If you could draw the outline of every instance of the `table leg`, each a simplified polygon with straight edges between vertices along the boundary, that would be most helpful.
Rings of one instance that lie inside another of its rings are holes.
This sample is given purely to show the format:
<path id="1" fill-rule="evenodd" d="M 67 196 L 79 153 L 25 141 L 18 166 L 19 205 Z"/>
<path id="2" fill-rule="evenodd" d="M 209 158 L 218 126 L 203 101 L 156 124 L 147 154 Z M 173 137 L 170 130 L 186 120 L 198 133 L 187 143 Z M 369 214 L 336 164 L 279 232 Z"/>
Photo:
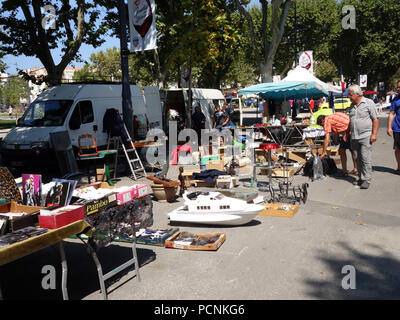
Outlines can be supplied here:
<path id="1" fill-rule="evenodd" d="M 104 278 L 102 268 L 97 256 L 94 250 L 92 248 L 91 250 L 91 254 L 94 261 L 95 262 L 98 273 L 98 276 L 100 284 L 101 291 L 103 295 L 104 300 L 108 300 L 108 297 L 107 292 L 105 286 Z"/>
<path id="2" fill-rule="evenodd" d="M 67 273 L 68 271 L 66 257 L 64 248 L 63 241 L 60 241 L 59 244 L 60 253 L 61 257 L 62 273 L 62 288 L 63 298 L 64 300 L 68 300 L 67 281 Z"/>
<path id="3" fill-rule="evenodd" d="M 133 236 L 132 249 L 135 266 L 135 269 L 138 280 L 139 281 L 141 281 L 139 270 L 139 264 L 137 255 L 136 244 L 136 234 L 134 230 L 133 232 Z"/>

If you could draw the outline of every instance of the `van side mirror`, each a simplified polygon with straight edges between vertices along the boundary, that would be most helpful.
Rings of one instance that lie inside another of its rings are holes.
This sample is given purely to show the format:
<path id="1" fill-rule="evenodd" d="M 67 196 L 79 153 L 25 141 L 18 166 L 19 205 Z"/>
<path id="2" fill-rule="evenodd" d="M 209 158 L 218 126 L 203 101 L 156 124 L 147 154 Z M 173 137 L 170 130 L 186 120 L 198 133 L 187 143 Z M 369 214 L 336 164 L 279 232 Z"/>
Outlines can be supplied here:
<path id="1" fill-rule="evenodd" d="M 17 119 L 17 125 L 22 125 L 23 123 L 22 117 L 21 117 Z"/>

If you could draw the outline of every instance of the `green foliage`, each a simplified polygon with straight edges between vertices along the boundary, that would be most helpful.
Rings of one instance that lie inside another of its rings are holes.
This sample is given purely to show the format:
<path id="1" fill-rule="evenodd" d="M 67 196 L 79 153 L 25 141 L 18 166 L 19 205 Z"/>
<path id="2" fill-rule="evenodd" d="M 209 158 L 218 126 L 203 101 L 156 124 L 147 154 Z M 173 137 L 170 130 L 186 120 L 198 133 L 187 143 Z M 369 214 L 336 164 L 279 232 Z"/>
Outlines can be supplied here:
<path id="1" fill-rule="evenodd" d="M 5 101 L 5 102 L 10 104 L 14 106 L 19 106 L 20 102 L 20 99 L 22 99 L 27 97 L 27 89 L 26 85 L 25 80 L 18 76 L 13 75 L 8 78 L 8 79 L 7 83 L 3 86 L 2 90 L 2 94 Z"/>
<path id="2" fill-rule="evenodd" d="M 340 80 L 339 73 L 336 66 L 335 65 L 331 60 L 324 60 L 320 61 L 316 61 L 314 68 L 316 77 L 325 82 L 334 82 L 338 83 Z"/>
<path id="3" fill-rule="evenodd" d="M 1 54 L 0 56 L 0 72 L 5 72 L 6 67 L 7 67 L 5 63 L 3 63 L 5 62 L 1 60 Z"/>
<path id="4" fill-rule="evenodd" d="M 343 73 L 354 82 L 357 82 L 357 76 L 360 74 L 368 74 L 368 87 L 373 88 L 380 82 L 385 82 L 387 88 L 391 77 L 396 73 L 400 64 L 400 39 L 398 33 L 400 22 L 400 2 L 397 0 L 365 0 L 361 1 L 353 0 L 343 0 L 338 7 L 341 9 L 343 5 L 347 4 L 354 5 L 356 12 L 356 30 L 341 30 L 340 35 L 333 51 L 332 59 L 339 68 L 343 67 Z"/>
<path id="5" fill-rule="evenodd" d="M 66 66 L 72 61 L 79 61 L 80 57 L 78 52 L 82 43 L 94 46 L 98 46 L 104 42 L 103 35 L 108 31 L 103 21 L 97 24 L 100 14 L 100 10 L 96 3 L 92 1 L 79 0 L 73 1 L 68 0 L 50 1 L 38 0 L 28 1 L 2 0 L 0 8 L 0 22 L 3 32 L 0 32 L 0 53 L 15 55 L 33 56 L 38 58 L 46 69 L 48 73 L 47 82 L 58 82 L 61 78 L 63 72 Z M 43 28 L 44 23 L 49 17 L 42 14 L 42 9 L 47 5 L 52 5 L 55 11 L 55 28 Z M 60 63 L 56 64 L 52 55 L 52 49 L 59 48 L 63 52 Z"/>

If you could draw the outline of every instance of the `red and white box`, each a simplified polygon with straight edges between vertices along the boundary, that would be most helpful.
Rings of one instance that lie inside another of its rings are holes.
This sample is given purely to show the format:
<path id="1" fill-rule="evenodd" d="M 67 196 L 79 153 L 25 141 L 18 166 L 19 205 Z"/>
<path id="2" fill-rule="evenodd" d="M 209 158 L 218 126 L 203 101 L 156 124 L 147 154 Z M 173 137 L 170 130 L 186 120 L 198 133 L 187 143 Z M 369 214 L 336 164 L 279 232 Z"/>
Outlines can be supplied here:
<path id="1" fill-rule="evenodd" d="M 80 205 L 70 205 L 62 207 L 51 210 L 41 209 L 38 218 L 39 222 L 39 226 L 42 228 L 52 229 L 56 229 L 80 220 L 84 219 L 85 215 L 84 206 Z"/>
<path id="2" fill-rule="evenodd" d="M 150 194 L 149 187 L 147 184 L 139 184 L 135 185 L 137 192 L 137 197 L 140 198 L 145 196 L 149 194 Z"/>
<path id="3" fill-rule="evenodd" d="M 129 189 L 125 191 L 119 192 L 117 187 L 116 189 L 118 205 L 121 205 L 129 202 L 135 199 L 136 198 L 140 198 L 145 196 L 149 194 L 148 186 L 145 184 L 138 184 L 130 187 L 129 188 Z"/>
<path id="4" fill-rule="evenodd" d="M 113 186 L 109 186 L 108 183 L 100 182 L 102 183 L 97 183 L 89 185 L 97 189 L 111 189 L 116 195 L 118 205 L 122 205 L 131 201 L 137 198 L 143 197 L 149 194 L 149 188 L 147 184 L 138 184 L 130 186 L 125 186 L 119 187 Z M 89 186 L 84 186 L 87 187 Z"/>

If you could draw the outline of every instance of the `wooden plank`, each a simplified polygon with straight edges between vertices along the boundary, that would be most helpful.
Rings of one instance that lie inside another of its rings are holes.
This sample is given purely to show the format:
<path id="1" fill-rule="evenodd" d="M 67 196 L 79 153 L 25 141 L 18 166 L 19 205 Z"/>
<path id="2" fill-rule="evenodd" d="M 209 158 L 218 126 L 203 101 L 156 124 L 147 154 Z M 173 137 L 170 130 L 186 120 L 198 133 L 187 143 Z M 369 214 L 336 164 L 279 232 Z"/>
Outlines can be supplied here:
<path id="1" fill-rule="evenodd" d="M 161 184 L 167 187 L 176 187 L 180 186 L 180 182 L 167 179 L 168 180 L 163 180 L 159 178 L 151 176 L 146 176 L 147 179 L 152 181 L 156 184 Z"/>

